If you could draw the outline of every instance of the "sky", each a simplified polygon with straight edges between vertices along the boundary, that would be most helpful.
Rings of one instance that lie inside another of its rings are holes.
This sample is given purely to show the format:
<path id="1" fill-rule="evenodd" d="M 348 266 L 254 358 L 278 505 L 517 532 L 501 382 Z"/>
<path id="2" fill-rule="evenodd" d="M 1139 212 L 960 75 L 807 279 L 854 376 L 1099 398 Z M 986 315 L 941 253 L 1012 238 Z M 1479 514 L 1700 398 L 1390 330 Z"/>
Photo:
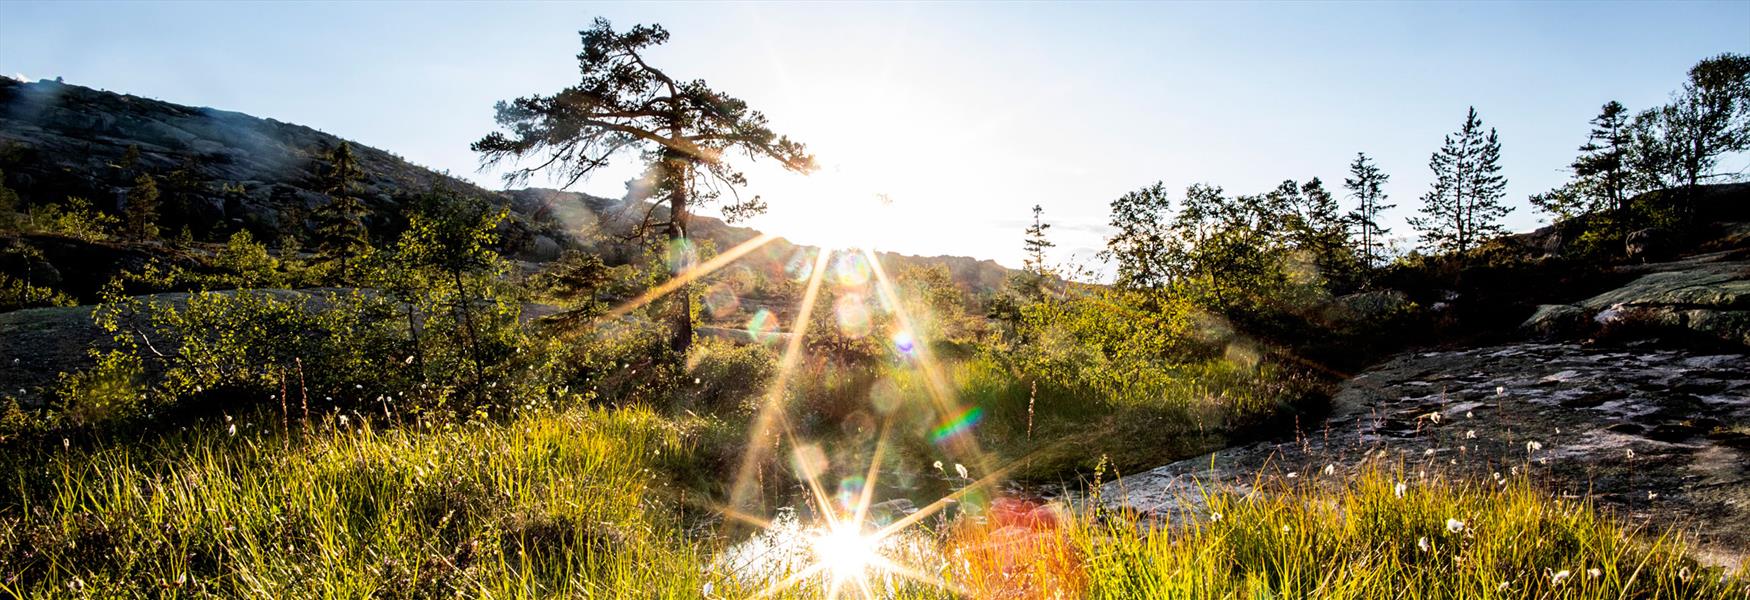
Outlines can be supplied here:
<path id="1" fill-rule="evenodd" d="M 621 26 L 659 22 L 673 34 L 670 43 L 649 53 L 653 63 L 673 76 L 704 80 L 767 114 L 773 129 L 807 144 L 824 168 L 806 177 L 761 164 L 749 165 L 750 193 L 763 196 L 771 211 L 747 224 L 803 243 L 837 245 L 853 239 L 898 252 L 976 256 L 1019 267 L 1023 233 L 1034 205 L 1042 205 L 1061 262 L 1090 263 L 1103 243 L 1110 200 L 1159 180 L 1179 195 L 1190 183 L 1213 183 L 1233 194 L 1260 193 L 1287 179 L 1319 178 L 1336 191 L 1357 151 L 1368 153 L 1392 177 L 1385 189 L 1397 206 L 1384 220 L 1400 236 L 1432 180 L 1427 159 L 1474 105 L 1486 126 L 1499 130 L 1511 229 L 1528 230 L 1543 221 L 1524 198 L 1560 184 L 1601 103 L 1616 99 L 1635 111 L 1665 102 L 1697 60 L 1723 52 L 1750 53 L 1750 2 L 1696 3 L 1041 3 L 841 4 L 805 3 L 124 3 L 0 1 L 0 73 L 32 79 L 62 77 L 70 83 L 303 124 L 382 149 L 495 189 L 503 186 L 467 146 L 492 130 L 495 101 L 554 92 L 577 81 L 578 32 L 599 15 Z M 630 157 L 572 189 L 617 198 L 637 168 Z M 1750 157 L 1728 159 L 1726 170 L 1750 168 Z M 892 200 L 876 209 L 875 193 Z"/>

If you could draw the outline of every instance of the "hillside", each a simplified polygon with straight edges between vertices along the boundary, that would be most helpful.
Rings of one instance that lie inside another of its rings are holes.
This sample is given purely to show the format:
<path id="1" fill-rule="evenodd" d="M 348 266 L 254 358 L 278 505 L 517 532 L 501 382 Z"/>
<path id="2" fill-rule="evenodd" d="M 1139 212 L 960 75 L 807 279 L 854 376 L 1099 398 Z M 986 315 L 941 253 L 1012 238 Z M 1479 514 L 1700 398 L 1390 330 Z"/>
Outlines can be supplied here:
<path id="1" fill-rule="evenodd" d="M 158 179 L 164 196 L 163 230 L 170 236 L 186 227 L 194 241 L 222 241 L 233 232 L 248 230 L 258 239 L 273 240 L 289 232 L 314 230 L 307 215 L 327 202 L 316 181 L 322 154 L 339 145 L 344 138 L 300 125 L 213 108 L 195 107 L 46 80 L 28 83 L 0 77 L 0 168 L 5 174 L 4 184 L 20 194 L 22 210 L 79 196 L 100 210 L 119 214 L 136 175 L 149 174 Z M 366 223 L 380 236 L 391 236 L 403 226 L 408 199 L 433 188 L 445 188 L 511 208 L 513 217 L 501 233 L 503 249 L 516 258 L 537 262 L 551 260 L 569 246 L 601 254 L 611 265 L 634 261 L 641 250 L 622 238 L 648 204 L 540 188 L 493 191 L 409 162 L 391 152 L 353 142 L 353 147 L 365 174 L 359 194 L 369 210 Z M 893 270 L 904 264 L 944 264 L 967 293 L 975 295 L 997 289 L 1010 271 L 992 261 L 950 256 L 924 257 L 888 255 Z M 693 223 L 693 236 L 726 250 L 760 233 L 699 215 Z M 778 274 L 797 247 L 780 238 L 747 259 L 746 268 Z M 108 273 L 117 267 L 87 263 L 68 265 L 75 270 Z M 49 254 L 88 260 L 93 251 L 56 251 Z M 130 149 L 137 149 L 137 158 L 129 165 Z"/>

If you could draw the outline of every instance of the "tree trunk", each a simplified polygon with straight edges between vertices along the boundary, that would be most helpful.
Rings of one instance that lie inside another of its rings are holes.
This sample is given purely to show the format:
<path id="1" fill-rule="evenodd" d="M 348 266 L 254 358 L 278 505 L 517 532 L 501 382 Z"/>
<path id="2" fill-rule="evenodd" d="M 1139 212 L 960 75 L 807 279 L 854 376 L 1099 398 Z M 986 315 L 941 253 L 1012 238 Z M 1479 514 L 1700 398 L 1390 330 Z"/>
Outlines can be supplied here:
<path id="1" fill-rule="evenodd" d="M 670 198 L 670 222 L 668 233 L 670 259 L 677 272 L 670 276 L 678 276 L 680 272 L 691 267 L 686 260 L 687 227 L 690 220 L 686 190 L 687 179 L 684 167 L 680 167 Z M 674 291 L 678 296 L 673 303 L 675 313 L 672 318 L 671 351 L 678 357 L 685 358 L 693 338 L 693 325 L 691 321 L 691 296 L 685 285 Z"/>
<path id="2" fill-rule="evenodd" d="M 472 386 L 475 401 L 479 401 L 480 390 L 484 383 L 484 375 L 477 344 L 477 331 L 473 321 L 472 310 L 460 269 L 452 271 L 454 282 L 457 289 L 458 303 L 468 336 L 469 351 L 475 376 Z"/>

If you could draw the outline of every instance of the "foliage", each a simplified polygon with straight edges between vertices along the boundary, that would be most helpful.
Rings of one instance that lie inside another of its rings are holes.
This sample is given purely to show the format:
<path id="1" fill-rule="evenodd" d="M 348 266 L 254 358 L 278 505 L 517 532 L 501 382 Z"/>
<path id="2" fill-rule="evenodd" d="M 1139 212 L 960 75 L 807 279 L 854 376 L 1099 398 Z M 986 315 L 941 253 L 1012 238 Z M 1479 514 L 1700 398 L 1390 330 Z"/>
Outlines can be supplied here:
<path id="1" fill-rule="evenodd" d="M 370 245 L 369 231 L 364 220 L 369 212 L 357 194 L 357 184 L 365 176 L 348 142 L 342 141 L 337 147 L 324 154 L 319 184 L 328 199 L 327 203 L 317 208 L 314 216 L 316 224 L 316 249 L 323 257 L 336 262 L 342 279 L 353 276 L 348 272 L 348 262 L 368 252 Z"/>
<path id="2" fill-rule="evenodd" d="M 1165 285 L 1172 277 L 1168 224 L 1171 202 L 1163 183 L 1157 182 L 1149 186 L 1125 194 L 1112 202 L 1110 208 L 1110 225 L 1115 231 L 1108 239 L 1100 257 L 1116 264 L 1116 286 L 1132 289 L 1157 288 Z M 1199 207 L 1189 199 L 1181 214 Z"/>
<path id="3" fill-rule="evenodd" d="M 1458 132 L 1445 138 L 1444 146 L 1431 156 L 1429 165 L 1435 176 L 1434 186 L 1423 198 L 1422 216 L 1409 218 L 1410 225 L 1422 234 L 1423 248 L 1462 254 L 1488 238 L 1505 233 L 1498 221 L 1513 209 L 1500 203 L 1506 181 L 1500 174 L 1500 144 L 1494 128 L 1485 133 L 1473 106 Z"/>
<path id="4" fill-rule="evenodd" d="M 647 63 L 645 52 L 668 41 L 669 33 L 659 25 L 639 25 L 618 33 L 606 19 L 597 18 L 590 29 L 581 32 L 583 49 L 577 56 L 582 81 L 551 96 L 531 96 L 496 104 L 497 123 L 504 131 L 493 131 L 472 145 L 488 164 L 532 158 L 540 162 L 534 166 L 511 169 L 505 176 L 507 183 L 526 181 L 534 172 L 551 167 L 566 188 L 613 160 L 620 153 L 637 151 L 645 171 L 631 191 L 639 199 L 656 198 L 634 235 L 663 231 L 676 252 L 686 246 L 693 206 L 711 203 L 727 189 L 736 199 L 721 210 L 731 222 L 762 213 L 766 204 L 757 196 L 743 200 L 737 190 L 746 184 L 746 176 L 726 159 L 733 154 L 772 159 L 791 171 L 808 172 L 816 167 L 803 145 L 771 131 L 765 116 L 738 99 L 711 88 L 702 80 L 680 81 Z M 692 337 L 690 296 L 678 304 L 671 346 L 677 355 L 684 355 Z M 657 224 L 653 219 L 657 207 L 667 207 L 666 221 Z"/>
<path id="5" fill-rule="evenodd" d="M 155 179 L 149 175 L 142 174 L 135 179 L 134 186 L 128 191 L 125 211 L 125 232 L 132 241 L 141 241 L 155 239 L 158 235 L 160 212 L 160 193 Z"/>
<path id="6" fill-rule="evenodd" d="M 1370 269 L 1380 266 L 1385 258 L 1385 235 L 1391 231 L 1378 225 L 1379 214 L 1396 206 L 1383 203 L 1388 196 L 1383 190 L 1383 186 L 1391 178 L 1386 174 L 1363 153 L 1358 153 L 1355 161 L 1351 163 L 1349 177 L 1345 179 L 1344 186 L 1357 201 L 1357 208 L 1347 216 L 1355 226 L 1354 234 L 1359 237 L 1356 250 L 1364 267 Z"/>
<path id="7" fill-rule="evenodd" d="M 19 226 L 18 212 L 20 207 L 18 194 L 6 185 L 4 172 L 0 170 L 0 231 L 11 231 Z"/>
<path id="8" fill-rule="evenodd" d="M 34 206 L 28 211 L 27 226 L 32 231 L 68 236 L 88 241 L 105 240 L 117 229 L 119 222 L 116 217 L 94 209 L 86 199 L 78 197 L 68 197 L 65 207 L 55 203 Z"/>
<path id="9" fill-rule="evenodd" d="M 4 312 L 26 308 L 62 306 L 77 306 L 77 300 L 50 286 L 36 285 L 25 279 L 21 279 L 8 273 L 0 273 L 0 312 Z"/>

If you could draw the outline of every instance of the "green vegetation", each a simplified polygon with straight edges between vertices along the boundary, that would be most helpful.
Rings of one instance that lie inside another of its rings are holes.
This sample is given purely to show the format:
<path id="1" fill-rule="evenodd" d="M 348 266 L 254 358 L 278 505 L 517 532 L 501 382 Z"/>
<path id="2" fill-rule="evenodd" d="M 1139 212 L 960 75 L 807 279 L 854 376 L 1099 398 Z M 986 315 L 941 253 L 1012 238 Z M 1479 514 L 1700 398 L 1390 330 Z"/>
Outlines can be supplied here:
<path id="1" fill-rule="evenodd" d="M 371 174 L 348 142 L 315 153 L 322 203 L 309 218 L 290 210 L 267 222 L 157 242 L 165 214 L 187 212 L 203 185 L 192 162 L 161 178 L 145 172 L 135 147 L 113 169 L 132 183 L 120 218 L 75 197 L 27 206 L 0 273 L 0 309 L 73 304 L 73 298 L 32 275 L 50 243 L 137 255 L 106 287 L 92 317 L 109 339 L 91 347 L 89 367 L 60 374 L 43 405 L 0 404 L 0 593 L 56 597 L 746 597 L 768 585 L 718 561 L 747 536 L 733 522 L 742 487 L 754 489 L 753 506 L 816 515 L 862 488 L 956 502 L 909 529 L 927 559 L 912 582 L 886 588 L 895 597 L 1368 597 L 1731 598 L 1749 594 L 1744 580 L 1697 564 L 1675 536 L 1629 530 L 1590 505 L 1549 497 L 1531 477 L 1480 483 L 1370 464 L 1357 475 L 1257 481 L 1252 494 L 1217 488 L 1183 501 L 1179 522 L 1160 523 L 1101 504 L 1101 480 L 1241 442 L 1284 436 L 1319 418 L 1337 371 L 1478 322 L 1474 314 L 1423 307 L 1462 280 L 1473 286 L 1542 272 L 1493 237 L 1501 233 L 1500 142 L 1473 111 L 1429 162 L 1437 180 L 1414 224 L 1431 252 L 1392 259 L 1383 241 L 1387 175 L 1360 153 L 1343 185 L 1358 205 L 1349 212 L 1316 176 L 1247 195 L 1196 182 L 1177 197 L 1160 181 L 1112 199 L 1104 258 L 1116 268 L 1111 285 L 1097 282 L 1086 266 L 1049 263 L 1050 225 L 1037 205 L 1023 242 L 1027 262 L 995 295 L 970 294 L 943 264 L 886 269 L 862 252 L 797 249 L 788 275 L 696 271 L 719 250 L 687 234 L 692 211 L 746 182 L 723 157 L 738 151 L 807 172 L 813 159 L 738 99 L 646 66 L 640 53 L 668 40 L 660 26 L 617 31 L 600 20 L 584 34 L 579 86 L 498 105 L 499 130 L 473 144 L 489 160 L 534 160 L 513 181 L 550 167 L 569 183 L 637 149 L 647 172 L 633 191 L 650 209 L 631 235 L 643 253 L 628 261 L 568 248 L 546 263 L 512 262 L 508 209 L 455 190 L 402 191 L 395 214 L 373 214 L 360 186 Z M 1586 230 L 1572 247 L 1610 257 L 1637 227 L 1685 227 L 1687 199 L 1721 152 L 1750 145 L 1750 68 L 1729 54 L 1702 63 L 1671 108 L 1629 121 L 1621 105 L 1606 105 L 1573 168 L 1576 182 L 1537 201 Z M 734 341 L 696 335 L 692 325 L 705 311 L 741 317 L 731 305 L 756 288 L 764 304 Z M 1086 495 L 1049 509 L 1030 506 L 976 480 L 988 475 L 1035 486 L 1064 484 Z M 819 462 L 841 477 L 838 490 L 809 493 Z M 725 214 L 746 217 L 764 204 L 736 197 Z M 18 198 L 0 186 L 0 216 L 13 217 Z M 821 596 L 813 580 L 782 594 Z"/>
<path id="2" fill-rule="evenodd" d="M 288 427 L 280 414 L 253 411 L 214 419 L 135 445 L 52 445 L 5 455 L 7 470 L 39 477 L 10 478 L 0 492 L 10 510 L 0 514 L 0 591 L 24 597 L 446 597 L 450 596 L 743 597 L 777 582 L 742 579 L 710 557 L 730 541 L 685 526 L 681 518 L 703 504 L 669 476 L 697 460 L 714 427 L 699 419 L 664 417 L 645 409 L 575 409 L 528 414 L 493 425 L 390 425 L 366 413 L 343 413 Z M 1051 597 L 1392 597 L 1407 589 L 1427 598 L 1742 598 L 1747 584 L 1684 558 L 1682 539 L 1637 537 L 1584 505 L 1552 500 L 1523 479 L 1487 487 L 1412 476 L 1394 471 L 1368 471 L 1352 479 L 1266 485 L 1269 493 L 1244 496 L 1214 491 L 1186 501 L 1208 507 L 1177 527 L 1133 525 L 1132 516 L 1082 507 L 1064 512 L 999 501 L 988 518 L 914 528 L 932 559 L 916 567 L 928 580 L 900 585 L 895 597 Z M 777 597 L 818 597 L 823 591 L 815 582 Z"/>

